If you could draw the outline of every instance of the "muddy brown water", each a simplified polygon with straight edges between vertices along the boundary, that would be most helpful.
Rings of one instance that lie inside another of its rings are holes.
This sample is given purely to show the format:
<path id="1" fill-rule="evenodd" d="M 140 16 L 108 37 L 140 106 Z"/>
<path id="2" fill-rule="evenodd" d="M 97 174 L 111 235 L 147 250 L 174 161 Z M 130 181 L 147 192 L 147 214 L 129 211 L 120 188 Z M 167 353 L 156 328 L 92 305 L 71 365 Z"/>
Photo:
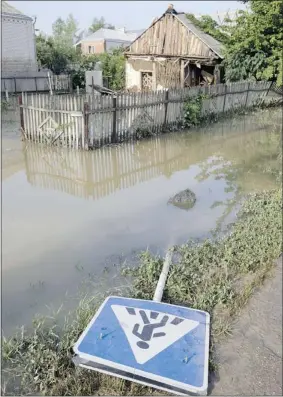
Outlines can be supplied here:
<path id="1" fill-rule="evenodd" d="M 222 228 L 234 220 L 240 199 L 247 193 L 275 186 L 274 178 L 253 169 L 253 165 L 258 161 L 265 162 L 268 168 L 274 157 L 270 134 L 281 127 L 281 115 L 279 110 L 275 109 L 220 122 L 207 127 L 183 132 L 169 133 L 159 137 L 113 147 L 108 147 L 92 152 L 73 151 L 28 144 L 21 142 L 17 120 L 2 123 L 2 204 L 2 326 L 5 334 L 9 334 L 22 324 L 29 325 L 35 314 L 50 314 L 62 305 L 69 310 L 77 303 L 75 296 L 91 280 L 87 287 L 92 293 L 102 292 L 111 287 L 123 287 L 125 282 L 120 276 L 120 266 L 126 259 L 128 266 L 135 262 L 136 253 L 147 248 L 162 255 L 170 244 L 182 243 L 190 239 L 201 239 L 209 236 L 216 226 Z M 166 204 L 169 198 L 180 191 L 189 188 L 196 194 L 196 205 L 187 211 Z"/>

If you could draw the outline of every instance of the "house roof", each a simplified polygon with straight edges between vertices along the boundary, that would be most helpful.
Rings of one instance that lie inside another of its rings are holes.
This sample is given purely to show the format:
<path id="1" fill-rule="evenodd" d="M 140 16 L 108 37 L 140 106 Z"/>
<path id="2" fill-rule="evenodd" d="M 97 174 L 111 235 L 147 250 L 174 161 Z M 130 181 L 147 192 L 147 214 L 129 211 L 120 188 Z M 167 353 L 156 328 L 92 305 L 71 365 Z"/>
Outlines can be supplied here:
<path id="1" fill-rule="evenodd" d="M 176 18 L 189 30 L 194 34 L 205 44 L 217 55 L 221 58 L 224 59 L 223 55 L 222 44 L 217 40 L 208 34 L 207 34 L 200 29 L 198 28 L 187 18 L 185 13 L 172 13 L 172 15 Z M 135 38 L 133 42 L 135 41 L 146 31 L 161 19 L 165 14 L 163 14 L 151 24 L 149 28 L 143 31 L 141 31 L 139 35 Z"/>
<path id="2" fill-rule="evenodd" d="M 205 33 L 205 32 L 198 28 L 187 18 L 185 13 L 180 13 L 175 15 L 174 15 L 178 20 L 192 32 L 212 50 L 221 58 L 223 58 L 223 52 L 222 47 L 223 47 L 221 43 L 210 35 Z"/>
<path id="3" fill-rule="evenodd" d="M 28 16 L 23 14 L 23 13 L 12 6 L 5 1 L 2 1 L 1 4 L 1 15 L 5 16 L 5 15 L 10 16 L 19 17 L 17 18 L 32 20 L 32 18 Z"/>
<path id="4" fill-rule="evenodd" d="M 94 33 L 75 44 L 78 44 L 83 42 L 87 42 L 99 40 L 107 40 L 123 42 L 127 42 L 129 43 L 136 39 L 137 35 L 136 33 L 132 33 L 121 31 L 123 30 L 115 29 L 111 29 L 101 28 Z"/>

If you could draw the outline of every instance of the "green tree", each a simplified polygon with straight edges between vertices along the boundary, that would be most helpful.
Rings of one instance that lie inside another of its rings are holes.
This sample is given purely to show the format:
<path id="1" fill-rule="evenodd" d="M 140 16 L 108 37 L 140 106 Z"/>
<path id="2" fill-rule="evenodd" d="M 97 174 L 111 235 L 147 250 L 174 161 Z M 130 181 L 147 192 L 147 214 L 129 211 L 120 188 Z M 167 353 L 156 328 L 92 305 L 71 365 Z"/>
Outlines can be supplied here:
<path id="1" fill-rule="evenodd" d="M 104 17 L 100 17 L 98 20 L 98 18 L 94 18 L 90 27 L 89 28 L 89 32 L 92 33 L 93 33 L 102 28 L 112 29 L 116 29 L 115 28 L 114 26 L 110 24 L 105 21 Z"/>
<path id="2" fill-rule="evenodd" d="M 235 24 L 226 25 L 226 29 L 230 36 L 226 46 L 225 59 L 224 63 L 225 69 L 226 80 L 230 81 L 234 81 L 242 79 L 271 80 L 277 80 L 278 85 L 282 85 L 282 75 L 283 27 L 283 2 L 276 0 L 263 1 L 261 0 L 245 0 L 249 7 L 247 11 L 241 11 L 236 19 Z"/>
<path id="3" fill-rule="evenodd" d="M 45 68 L 52 69 L 54 54 L 54 43 L 52 39 L 52 38 L 46 36 L 41 33 L 37 36 L 36 37 L 36 43 L 37 57 L 38 63 L 41 68 Z"/>
<path id="4" fill-rule="evenodd" d="M 93 70 L 96 63 L 100 61 L 103 75 L 103 77 L 108 78 L 109 88 L 115 91 L 122 90 L 125 86 L 125 59 L 123 55 L 123 49 L 115 49 L 108 53 L 88 55 L 83 55 L 81 56 L 78 70 L 73 72 L 73 82 L 74 88 L 77 86 L 84 88 L 85 71 L 89 70 Z"/>
<path id="5" fill-rule="evenodd" d="M 221 26 L 210 16 L 208 15 L 204 15 L 199 18 L 196 18 L 194 14 L 188 13 L 187 12 L 186 16 L 195 26 L 201 29 L 201 30 L 215 38 L 217 40 L 224 44 L 225 42 L 226 44 L 229 39 L 229 34 L 222 30 Z"/>
<path id="6" fill-rule="evenodd" d="M 41 34 L 37 36 L 36 41 L 38 61 L 41 67 L 49 68 L 51 70 L 56 74 L 64 73 L 68 73 L 70 69 L 70 65 L 78 60 L 79 56 L 78 52 L 74 46 L 74 43 L 76 39 L 78 30 L 78 24 L 71 14 L 70 14 L 65 22 L 62 18 L 58 18 L 52 25 L 52 36 L 48 37 Z"/>
<path id="7" fill-rule="evenodd" d="M 65 22 L 62 18 L 58 18 L 52 25 L 52 28 L 53 38 L 57 45 L 64 46 L 72 47 L 74 43 L 76 40 L 78 29 L 78 23 L 74 18 L 72 14 L 71 15 L 70 13 Z"/>

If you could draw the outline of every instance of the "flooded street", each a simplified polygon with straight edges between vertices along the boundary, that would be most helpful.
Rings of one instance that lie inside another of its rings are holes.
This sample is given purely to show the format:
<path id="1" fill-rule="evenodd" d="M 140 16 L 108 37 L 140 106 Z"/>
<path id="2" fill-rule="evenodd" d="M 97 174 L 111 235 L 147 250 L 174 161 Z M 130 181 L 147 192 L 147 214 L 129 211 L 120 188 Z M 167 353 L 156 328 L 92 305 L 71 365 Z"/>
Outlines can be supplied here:
<path id="1" fill-rule="evenodd" d="M 70 309 L 75 303 L 75 296 L 86 279 L 93 280 L 93 294 L 125 282 L 119 276 L 119 267 L 126 258 L 129 264 L 138 251 L 148 248 L 152 251 L 162 255 L 170 245 L 184 242 L 192 238 L 206 238 L 217 227 L 222 228 L 228 223 L 234 220 L 237 206 L 242 197 L 247 193 L 272 187 L 275 183 L 270 173 L 263 174 L 257 170 L 257 163 L 266 163 L 266 168 L 270 167 L 274 158 L 273 132 L 280 133 L 281 113 L 279 108 L 239 117 L 187 132 L 172 133 L 150 139 L 89 152 L 74 151 L 40 146 L 21 142 L 17 123 L 5 123 L 2 127 L 2 197 L 3 222 L 2 251 L 2 327 L 7 334 L 23 324 L 29 325 L 34 315 L 50 313 L 50 308 L 56 310 L 62 305 Z M 170 197 L 187 188 L 196 194 L 196 205 L 187 212 L 167 204 Z"/>

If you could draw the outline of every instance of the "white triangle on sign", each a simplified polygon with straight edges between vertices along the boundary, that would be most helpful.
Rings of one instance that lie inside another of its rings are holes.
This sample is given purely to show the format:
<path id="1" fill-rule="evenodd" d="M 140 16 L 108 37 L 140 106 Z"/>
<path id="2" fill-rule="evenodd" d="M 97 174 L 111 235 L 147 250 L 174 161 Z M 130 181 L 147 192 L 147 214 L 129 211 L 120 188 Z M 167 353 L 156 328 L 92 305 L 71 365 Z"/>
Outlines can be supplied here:
<path id="1" fill-rule="evenodd" d="M 137 363 L 144 364 L 165 349 L 194 329 L 199 325 L 199 322 L 166 313 L 131 307 L 130 306 L 110 305 L 117 318 L 127 338 Z"/>

